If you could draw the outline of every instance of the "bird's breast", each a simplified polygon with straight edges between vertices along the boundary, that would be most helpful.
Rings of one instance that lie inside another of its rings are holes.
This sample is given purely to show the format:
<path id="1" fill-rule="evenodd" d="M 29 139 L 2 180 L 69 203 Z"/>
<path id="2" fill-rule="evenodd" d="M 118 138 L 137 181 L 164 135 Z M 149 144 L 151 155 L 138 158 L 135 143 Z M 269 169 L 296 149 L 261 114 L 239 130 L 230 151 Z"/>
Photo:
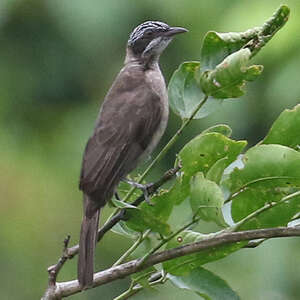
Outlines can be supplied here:
<path id="1" fill-rule="evenodd" d="M 160 117 L 160 121 L 159 125 L 152 138 L 150 143 L 145 151 L 145 155 L 149 155 L 154 149 L 157 145 L 161 138 L 166 128 L 168 120 L 169 112 L 168 98 L 166 86 L 164 78 L 160 70 L 158 64 L 156 67 L 146 72 L 146 80 L 148 84 L 151 88 L 159 97 L 161 103 L 162 113 Z"/>

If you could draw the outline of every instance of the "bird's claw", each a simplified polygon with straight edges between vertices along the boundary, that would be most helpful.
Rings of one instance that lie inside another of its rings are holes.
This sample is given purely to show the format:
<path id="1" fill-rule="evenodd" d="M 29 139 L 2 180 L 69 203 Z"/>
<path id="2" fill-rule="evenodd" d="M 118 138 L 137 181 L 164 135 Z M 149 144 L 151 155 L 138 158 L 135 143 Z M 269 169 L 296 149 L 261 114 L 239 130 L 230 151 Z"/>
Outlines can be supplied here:
<path id="1" fill-rule="evenodd" d="M 145 200 L 149 205 L 153 205 L 154 204 L 150 202 L 150 197 L 148 189 L 153 185 L 151 184 L 144 184 L 138 183 L 126 178 L 124 178 L 123 181 L 129 184 L 134 187 L 138 188 L 139 189 L 143 192 Z"/>

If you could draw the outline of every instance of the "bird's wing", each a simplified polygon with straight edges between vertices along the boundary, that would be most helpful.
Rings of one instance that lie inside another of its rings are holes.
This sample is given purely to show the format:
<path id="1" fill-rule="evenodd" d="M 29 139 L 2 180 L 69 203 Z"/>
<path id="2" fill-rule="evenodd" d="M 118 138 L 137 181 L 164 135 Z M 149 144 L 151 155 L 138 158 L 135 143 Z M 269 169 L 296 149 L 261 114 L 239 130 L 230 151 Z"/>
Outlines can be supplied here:
<path id="1" fill-rule="evenodd" d="M 159 125 L 162 117 L 162 105 L 159 96 L 146 85 L 138 85 L 133 90 L 112 88 L 103 105 L 101 113 L 93 135 L 88 142 L 84 154 L 80 183 L 80 189 L 89 194 L 96 193 L 96 196 L 102 198 L 98 200 L 104 204 L 112 195 L 114 189 L 124 175 L 125 176 L 136 167 L 138 159 L 143 153 L 151 141 L 152 137 Z"/>

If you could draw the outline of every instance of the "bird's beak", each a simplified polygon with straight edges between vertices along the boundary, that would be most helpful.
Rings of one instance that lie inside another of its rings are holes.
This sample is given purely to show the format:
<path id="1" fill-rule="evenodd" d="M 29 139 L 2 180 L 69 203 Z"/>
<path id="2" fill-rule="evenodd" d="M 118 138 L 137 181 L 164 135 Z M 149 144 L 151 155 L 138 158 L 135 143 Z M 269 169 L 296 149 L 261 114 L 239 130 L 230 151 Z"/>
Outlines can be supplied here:
<path id="1" fill-rule="evenodd" d="M 174 35 L 183 33 L 188 32 L 188 30 L 184 28 L 180 27 L 170 27 L 168 31 L 167 32 L 166 31 L 164 35 L 169 37 Z"/>

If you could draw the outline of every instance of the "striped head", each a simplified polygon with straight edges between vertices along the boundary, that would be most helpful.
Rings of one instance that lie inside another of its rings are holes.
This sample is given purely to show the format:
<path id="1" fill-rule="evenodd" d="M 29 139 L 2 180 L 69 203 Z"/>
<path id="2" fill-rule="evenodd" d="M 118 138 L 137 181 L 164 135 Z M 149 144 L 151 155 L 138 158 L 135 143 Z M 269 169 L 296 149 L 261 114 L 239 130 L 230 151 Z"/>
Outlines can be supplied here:
<path id="1" fill-rule="evenodd" d="M 157 21 L 147 21 L 136 27 L 130 35 L 128 42 L 128 46 L 136 56 L 147 57 L 158 57 L 163 51 L 176 34 L 187 32 L 186 28 L 176 27 L 171 27 L 165 23 Z"/>

